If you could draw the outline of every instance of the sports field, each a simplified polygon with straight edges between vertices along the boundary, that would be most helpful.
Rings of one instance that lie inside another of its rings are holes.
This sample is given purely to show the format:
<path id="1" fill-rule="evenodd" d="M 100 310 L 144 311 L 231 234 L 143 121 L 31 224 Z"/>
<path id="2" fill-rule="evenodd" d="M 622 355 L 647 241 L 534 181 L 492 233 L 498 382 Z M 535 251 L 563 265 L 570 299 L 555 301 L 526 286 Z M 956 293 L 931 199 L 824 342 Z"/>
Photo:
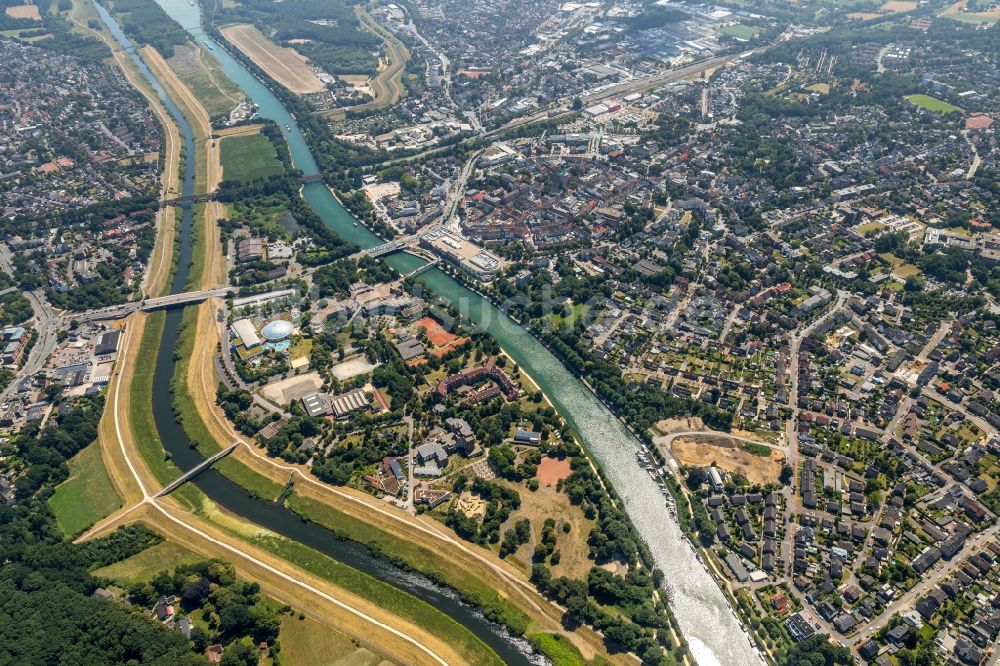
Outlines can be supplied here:
<path id="1" fill-rule="evenodd" d="M 283 170 L 282 163 L 278 161 L 275 147 L 267 137 L 261 134 L 227 137 L 221 140 L 221 159 L 223 170 L 223 180 L 230 181 L 248 181 L 261 177 L 281 174 Z"/>
<path id="2" fill-rule="evenodd" d="M 724 26 L 719 30 L 724 34 L 740 39 L 747 40 L 752 39 L 757 37 L 758 31 L 753 27 L 741 24 L 736 24 L 734 25 Z"/>
<path id="3" fill-rule="evenodd" d="M 923 94 L 914 94 L 906 97 L 907 101 L 922 108 L 935 112 L 944 113 L 949 113 L 961 111 L 960 108 L 942 100 Z"/>
<path id="4" fill-rule="evenodd" d="M 221 28 L 222 34 L 271 77 L 294 93 L 300 94 L 321 92 L 326 88 L 306 63 L 306 58 L 293 49 L 279 46 L 269 40 L 254 26 L 247 24 L 236 24 Z"/>

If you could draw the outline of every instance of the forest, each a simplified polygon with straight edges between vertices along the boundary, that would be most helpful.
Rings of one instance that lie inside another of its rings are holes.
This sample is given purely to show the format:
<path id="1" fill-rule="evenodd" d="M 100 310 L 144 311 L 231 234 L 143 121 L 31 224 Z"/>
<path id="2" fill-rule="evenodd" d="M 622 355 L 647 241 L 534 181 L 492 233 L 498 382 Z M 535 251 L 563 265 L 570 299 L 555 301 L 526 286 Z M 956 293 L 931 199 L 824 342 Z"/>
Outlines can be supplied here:
<path id="1" fill-rule="evenodd" d="M 189 38 L 184 29 L 175 21 L 153 0 L 104 0 L 105 5 L 109 4 L 124 32 L 132 39 L 141 44 L 147 44 L 154 47 L 165 59 L 174 56 L 174 46 L 185 43 Z"/>
<path id="2" fill-rule="evenodd" d="M 350 3 L 339 0 L 331 3 L 320 0 L 285 0 L 281 12 L 275 12 L 270 0 L 248 0 L 223 9 L 217 13 L 220 24 L 241 22 L 254 24 L 266 35 L 285 46 L 294 48 L 331 74 L 365 74 L 373 76 L 377 73 L 377 62 L 372 53 L 380 48 L 380 40 L 362 29 Z M 305 39 L 310 41 L 291 43 L 291 39 Z"/>

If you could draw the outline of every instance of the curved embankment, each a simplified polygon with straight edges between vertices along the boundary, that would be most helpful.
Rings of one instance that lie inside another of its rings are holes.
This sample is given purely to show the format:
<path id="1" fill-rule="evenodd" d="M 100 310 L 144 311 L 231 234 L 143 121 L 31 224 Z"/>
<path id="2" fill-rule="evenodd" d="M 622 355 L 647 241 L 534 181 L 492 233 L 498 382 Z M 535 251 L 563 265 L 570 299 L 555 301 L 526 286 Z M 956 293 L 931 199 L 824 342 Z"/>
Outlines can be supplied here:
<path id="1" fill-rule="evenodd" d="M 293 599 L 296 605 L 400 663 L 464 663 L 468 661 L 441 639 L 389 613 L 366 599 L 351 594 L 323 579 L 294 566 L 246 540 L 266 536 L 265 532 L 232 516 L 222 514 L 218 522 L 192 514 L 173 497 L 152 498 L 163 482 L 147 466 L 147 456 L 134 439 L 132 398 L 142 400 L 149 395 L 130 395 L 128 379 L 135 379 L 136 361 L 148 350 L 141 339 L 157 341 L 157 331 L 146 328 L 148 315 L 133 315 L 122 341 L 118 371 L 109 392 L 109 404 L 101 430 L 101 449 L 117 462 L 111 479 L 131 504 L 83 535 L 82 540 L 108 532 L 124 522 L 142 520 L 158 531 L 207 557 L 222 557 L 233 562 L 246 578 L 259 581 L 266 593 L 282 599 Z M 204 512 L 210 516 L 221 512 L 201 497 Z M 137 382 L 141 394 L 143 382 Z"/>

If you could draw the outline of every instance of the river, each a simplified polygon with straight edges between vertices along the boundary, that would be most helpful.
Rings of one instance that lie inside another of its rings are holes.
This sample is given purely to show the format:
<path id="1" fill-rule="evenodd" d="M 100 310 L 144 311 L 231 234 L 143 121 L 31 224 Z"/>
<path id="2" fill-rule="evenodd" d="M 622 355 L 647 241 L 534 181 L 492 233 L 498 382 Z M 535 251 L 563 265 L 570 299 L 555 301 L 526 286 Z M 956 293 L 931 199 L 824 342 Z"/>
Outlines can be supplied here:
<path id="1" fill-rule="evenodd" d="M 624 507 L 672 588 L 672 607 L 697 662 L 702 666 L 719 664 L 744 666 L 763 663 L 733 614 L 721 590 L 696 557 L 675 520 L 667 512 L 661 492 L 635 458 L 637 440 L 611 412 L 539 341 L 490 303 L 436 268 L 430 268 L 420 274 L 419 281 L 493 335 L 503 349 L 536 381 L 564 418 L 573 426 L 620 496 L 629 498 Z M 295 120 L 272 92 L 220 46 L 207 39 L 201 25 L 200 9 L 185 0 L 156 1 L 197 40 L 212 46 L 211 55 L 217 59 L 226 74 L 257 104 L 259 114 L 278 123 L 284 129 L 294 164 L 306 174 L 319 170 Z M 321 182 L 304 185 L 303 196 L 319 216 L 341 237 L 364 247 L 375 247 L 383 241 L 354 220 Z M 418 258 L 399 252 L 385 259 L 403 273 L 421 265 Z"/>
<path id="2" fill-rule="evenodd" d="M 505 663 L 526 666 L 544 662 L 523 639 L 511 636 L 503 627 L 486 619 L 479 611 L 461 601 L 454 592 L 434 583 L 424 576 L 401 569 L 385 558 L 373 556 L 363 544 L 337 538 L 331 531 L 315 523 L 305 522 L 283 505 L 253 497 L 246 489 L 231 481 L 215 470 L 208 470 L 194 479 L 193 483 L 207 496 L 221 506 L 263 527 L 301 543 L 421 599 L 458 622 L 493 650 Z M 174 349 L 183 315 L 183 307 L 166 311 L 162 340 L 157 355 L 152 388 L 152 409 L 158 436 L 179 469 L 191 469 L 204 460 L 173 415 L 171 385 L 175 368 Z M 104 8 L 95 3 L 97 10 L 114 37 L 125 47 L 133 61 L 158 95 L 177 124 L 184 141 L 186 157 L 182 185 L 182 196 L 192 194 L 194 189 L 195 142 L 191 127 L 152 73 L 132 49 L 127 37 Z M 191 247 L 191 207 L 189 203 L 183 207 L 180 232 L 180 254 L 176 272 L 170 285 L 171 293 L 183 292 L 190 271 Z"/>

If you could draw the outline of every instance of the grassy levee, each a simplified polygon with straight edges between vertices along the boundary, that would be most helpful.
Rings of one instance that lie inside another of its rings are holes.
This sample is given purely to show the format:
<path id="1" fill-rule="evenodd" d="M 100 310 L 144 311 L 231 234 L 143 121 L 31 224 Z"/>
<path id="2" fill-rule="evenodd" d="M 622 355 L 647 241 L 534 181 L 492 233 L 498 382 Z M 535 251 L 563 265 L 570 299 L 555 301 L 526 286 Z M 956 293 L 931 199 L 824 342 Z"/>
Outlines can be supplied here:
<path id="1" fill-rule="evenodd" d="M 55 514 L 57 523 L 65 537 L 73 536 L 121 507 L 122 503 L 116 492 L 103 461 L 99 442 L 94 442 L 80 451 L 69 460 L 70 477 L 56 487 L 54 494 L 49 499 L 49 504 Z"/>
<path id="2" fill-rule="evenodd" d="M 180 474 L 180 470 L 167 457 L 158 433 L 151 408 L 152 400 L 152 387 L 158 350 L 162 340 L 164 323 L 166 315 L 164 311 L 157 311 L 145 317 L 145 323 L 135 361 L 132 379 L 128 386 L 130 395 L 128 420 L 133 440 L 149 470 L 158 482 L 165 485 Z"/>
<path id="3" fill-rule="evenodd" d="M 191 238 L 192 250 L 190 271 L 184 287 L 185 290 L 196 290 L 200 288 L 206 272 L 207 249 L 205 224 L 206 220 L 206 203 L 194 204 L 192 217 Z"/>
<path id="4" fill-rule="evenodd" d="M 210 55 L 202 44 L 194 43 L 188 46 L 176 47 L 174 56 L 167 60 L 171 67 L 210 115 L 215 116 L 228 113 L 243 96 L 241 89 L 229 79 L 218 62 Z"/>
<path id="5" fill-rule="evenodd" d="M 373 603 L 392 614 L 414 623 L 445 641 L 454 649 L 459 652 L 468 663 L 485 666 L 504 664 L 497 654 L 456 621 L 422 600 L 347 565 L 336 561 L 300 543 L 274 535 L 261 535 L 253 539 L 253 543 L 278 557 Z"/>
<path id="6" fill-rule="evenodd" d="M 220 443 L 214 438 L 201 417 L 189 388 L 188 380 L 190 363 L 193 356 L 195 340 L 201 338 L 198 334 L 198 307 L 189 307 L 185 311 L 175 353 L 178 358 L 172 382 L 174 415 L 180 420 L 185 432 L 201 453 L 207 458 L 220 450 Z M 256 473 L 238 460 L 230 456 L 222 459 L 214 465 L 215 469 L 256 496 L 269 500 L 275 500 L 282 491 L 283 486 Z"/>
<path id="7" fill-rule="evenodd" d="M 464 600 L 481 608 L 487 617 L 504 624 L 517 634 L 524 634 L 531 620 L 520 608 L 500 595 L 497 590 L 468 568 L 456 566 L 454 561 L 444 559 L 430 549 L 420 545 L 417 541 L 402 539 L 365 521 L 337 510 L 327 504 L 294 493 L 286 500 L 286 505 L 296 513 L 354 541 L 365 544 L 401 566 L 417 571 L 457 591 Z"/>
<path id="8" fill-rule="evenodd" d="M 179 476 L 182 472 L 172 461 L 163 446 L 157 430 L 152 411 L 152 387 L 158 350 L 161 343 L 166 313 L 158 310 L 146 317 L 138 352 L 134 360 L 134 368 L 131 381 L 127 385 L 129 392 L 127 421 L 133 443 L 159 487 L 146 487 L 151 494 Z M 191 485 L 185 485 L 171 494 L 192 510 L 201 505 L 204 496 Z"/>

